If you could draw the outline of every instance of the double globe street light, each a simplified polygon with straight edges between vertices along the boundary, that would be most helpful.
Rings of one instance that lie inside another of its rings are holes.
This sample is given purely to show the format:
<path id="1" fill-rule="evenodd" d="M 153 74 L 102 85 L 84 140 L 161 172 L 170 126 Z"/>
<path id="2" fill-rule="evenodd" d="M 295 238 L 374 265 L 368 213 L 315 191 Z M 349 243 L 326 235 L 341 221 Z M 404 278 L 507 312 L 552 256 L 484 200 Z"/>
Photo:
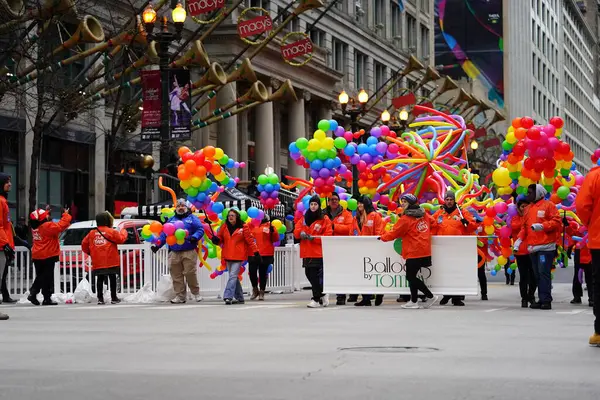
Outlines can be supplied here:
<path id="1" fill-rule="evenodd" d="M 350 97 L 344 90 L 339 94 L 338 98 L 343 114 L 350 117 L 351 123 L 351 129 L 353 134 L 359 131 L 358 120 L 359 117 L 366 113 L 366 105 L 369 99 L 369 96 L 365 90 L 361 88 L 356 98 Z M 353 195 L 358 196 L 359 193 L 358 188 L 358 171 L 357 166 L 353 164 L 352 167 L 352 191 Z M 357 140 L 360 142 L 360 138 Z M 353 139 L 354 142 L 357 139 Z"/>

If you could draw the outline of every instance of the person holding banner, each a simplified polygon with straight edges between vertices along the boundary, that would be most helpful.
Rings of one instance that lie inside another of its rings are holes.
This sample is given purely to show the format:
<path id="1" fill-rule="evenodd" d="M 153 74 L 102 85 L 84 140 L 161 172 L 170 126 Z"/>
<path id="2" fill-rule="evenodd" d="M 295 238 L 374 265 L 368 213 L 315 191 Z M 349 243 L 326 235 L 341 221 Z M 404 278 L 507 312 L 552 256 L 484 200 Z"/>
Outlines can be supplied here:
<path id="1" fill-rule="evenodd" d="M 418 292 L 421 291 L 429 300 L 424 306 L 424 308 L 429 308 L 440 298 L 432 293 L 423 281 L 416 276 L 422 268 L 432 266 L 431 254 L 432 220 L 430 216 L 419 206 L 417 197 L 412 194 L 406 194 L 401 197 L 401 205 L 404 211 L 402 215 L 398 220 L 391 231 L 385 232 L 377 239 L 386 242 L 401 238 L 402 240 L 402 256 L 406 261 L 406 279 L 408 280 L 411 294 L 411 298 L 409 302 L 403 305 L 402 308 L 409 309 L 417 309 L 421 307 L 418 304 Z"/>
<path id="2" fill-rule="evenodd" d="M 527 200 L 531 203 L 525 210 L 523 217 L 523 223 L 518 238 L 513 247 L 514 251 L 518 253 L 521 246 L 526 246 L 530 256 L 538 288 L 539 302 L 531 304 L 530 308 L 534 309 L 551 310 L 552 296 L 551 272 L 556 250 L 556 238 L 562 224 L 555 204 L 545 198 L 547 191 L 541 184 L 533 184 L 528 187 Z"/>
<path id="3" fill-rule="evenodd" d="M 522 308 L 528 308 L 530 304 L 535 303 L 535 293 L 537 287 L 530 257 L 526 245 L 522 245 L 520 249 L 515 254 L 520 277 L 519 286 L 520 291 Z M 517 214 L 512 217 L 510 224 L 512 232 L 512 236 L 515 241 L 518 239 L 518 235 L 522 227 L 523 221 L 523 215 L 529 203 L 525 200 L 519 200 L 517 203 Z"/>
<path id="4" fill-rule="evenodd" d="M 375 211 L 372 201 L 368 196 L 364 195 L 360 199 L 357 206 L 356 216 L 354 222 L 355 226 L 354 230 L 357 231 L 359 236 L 379 236 L 383 234 L 385 230 L 385 223 L 381 215 Z M 354 304 L 356 306 L 371 306 L 371 301 L 372 295 L 367 295 L 363 294 L 361 301 Z M 383 301 L 383 295 L 375 295 L 375 306 L 380 306 Z"/>
<path id="5" fill-rule="evenodd" d="M 444 235 L 463 236 L 473 234 L 477 228 L 477 225 L 469 212 L 463 213 L 456 203 L 455 194 L 451 191 L 447 191 L 444 199 L 444 203 L 433 216 L 434 225 L 433 229 L 435 235 L 446 236 Z M 485 275 L 485 268 L 478 268 L 478 275 L 481 287 L 482 300 L 487 300 L 487 281 Z M 464 306 L 464 296 L 444 296 L 439 304 L 446 305 L 451 299 L 454 306 Z"/>
<path id="6" fill-rule="evenodd" d="M 304 218 L 297 221 L 294 230 L 294 237 L 300 240 L 300 256 L 303 260 L 303 265 L 305 272 L 307 278 L 311 284 L 312 290 L 312 297 L 311 302 L 306 306 L 309 308 L 319 308 L 321 302 L 324 308 L 329 305 L 328 295 L 323 294 L 323 258 L 321 242 L 320 236 L 332 236 L 333 231 L 331 222 L 327 216 L 322 213 L 320 199 L 318 195 L 314 195 L 309 202 L 309 208 L 305 213 Z"/>
<path id="7" fill-rule="evenodd" d="M 253 290 L 250 300 L 255 300 L 264 301 L 265 292 L 268 276 L 268 267 L 274 263 L 274 243 L 279 242 L 279 235 L 271 224 L 269 217 L 266 213 L 261 224 L 251 229 L 251 232 L 256 241 L 260 258 L 249 253 L 249 275 Z"/>
<path id="8" fill-rule="evenodd" d="M 340 198 L 338 193 L 333 192 L 329 200 L 329 204 L 325 211 L 325 213 L 331 221 L 332 223 L 333 236 L 354 236 L 354 221 L 351 212 L 340 206 Z M 346 305 L 346 294 L 338 294 L 336 300 L 336 305 Z M 357 301 L 357 295 L 350 294 L 349 297 L 350 301 Z"/>

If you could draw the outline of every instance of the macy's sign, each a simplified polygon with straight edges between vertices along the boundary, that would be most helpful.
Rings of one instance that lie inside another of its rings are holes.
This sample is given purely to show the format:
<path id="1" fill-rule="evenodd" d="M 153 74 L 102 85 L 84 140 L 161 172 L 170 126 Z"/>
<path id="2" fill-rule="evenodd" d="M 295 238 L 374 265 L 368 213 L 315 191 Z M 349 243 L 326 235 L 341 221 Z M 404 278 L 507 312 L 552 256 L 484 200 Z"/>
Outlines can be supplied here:
<path id="1" fill-rule="evenodd" d="M 225 0 L 188 0 L 187 3 L 189 13 L 191 16 L 195 16 L 203 14 L 219 9 L 223 8 L 225 5 Z"/>
<path id="2" fill-rule="evenodd" d="M 246 21 L 241 21 L 238 25 L 238 32 L 241 38 L 245 38 L 250 36 L 257 35 L 261 34 L 268 31 L 271 31 L 273 26 L 271 17 L 268 15 L 262 15 L 264 16 L 259 16 Z"/>
<path id="3" fill-rule="evenodd" d="M 284 59 L 289 60 L 308 54 L 311 54 L 313 50 L 313 45 L 309 37 L 304 39 L 300 40 L 281 47 L 281 51 Z"/>

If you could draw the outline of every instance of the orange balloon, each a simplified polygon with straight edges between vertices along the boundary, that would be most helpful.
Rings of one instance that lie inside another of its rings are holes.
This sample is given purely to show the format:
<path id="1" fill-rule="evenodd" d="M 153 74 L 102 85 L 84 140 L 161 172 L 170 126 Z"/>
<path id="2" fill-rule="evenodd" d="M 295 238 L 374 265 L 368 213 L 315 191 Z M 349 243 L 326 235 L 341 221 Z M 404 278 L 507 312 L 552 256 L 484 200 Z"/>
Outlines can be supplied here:
<path id="1" fill-rule="evenodd" d="M 221 166 L 219 164 L 215 163 L 213 164 L 212 165 L 210 171 L 215 176 L 220 174 L 222 170 Z"/>
<path id="2" fill-rule="evenodd" d="M 541 173 L 536 171 L 531 171 L 530 175 L 530 179 L 534 181 L 539 181 L 541 177 Z"/>
<path id="3" fill-rule="evenodd" d="M 512 121 L 512 126 L 516 129 L 521 127 L 521 118 L 514 118 Z"/>
<path id="4" fill-rule="evenodd" d="M 490 217 L 486 216 L 483 220 L 483 225 L 486 226 L 491 226 L 493 223 L 494 219 Z"/>
<path id="5" fill-rule="evenodd" d="M 179 171 L 177 175 L 180 180 L 185 181 L 189 179 L 190 178 L 190 174 L 186 169 Z"/>
<path id="6" fill-rule="evenodd" d="M 519 140 L 523 140 L 526 136 L 527 129 L 520 127 L 516 129 L 514 133 L 515 138 Z M 520 119 L 519 122 L 520 124 Z"/>
<path id="7" fill-rule="evenodd" d="M 177 241 L 176 237 L 173 235 L 171 235 L 166 238 L 166 243 L 171 246 L 175 245 Z"/>
<path id="8" fill-rule="evenodd" d="M 203 150 L 203 154 L 204 154 L 206 158 L 213 158 L 216 152 L 216 151 L 215 147 L 211 146 L 206 146 Z"/>
<path id="9" fill-rule="evenodd" d="M 502 252 L 501 253 L 503 257 L 509 258 L 512 254 L 512 252 L 510 248 L 502 248 Z"/>
<path id="10" fill-rule="evenodd" d="M 178 153 L 180 157 L 183 157 L 183 155 L 190 152 L 191 151 L 187 146 L 183 146 L 178 149 Z"/>
<path id="11" fill-rule="evenodd" d="M 560 199 L 556 193 L 555 193 L 550 196 L 550 201 L 556 204 L 562 203 L 561 202 L 562 200 Z"/>
<path id="12" fill-rule="evenodd" d="M 572 161 L 574 157 L 574 154 L 571 150 L 568 154 L 563 157 L 565 161 Z"/>
<path id="13" fill-rule="evenodd" d="M 200 165 L 201 166 L 197 166 L 195 171 L 194 174 L 195 176 L 200 177 L 205 177 L 207 172 L 206 168 L 204 166 Z"/>
<path id="14" fill-rule="evenodd" d="M 159 234 L 162 230 L 162 225 L 160 222 L 154 221 L 150 224 L 150 231 L 156 234 Z"/>
<path id="15" fill-rule="evenodd" d="M 187 160 L 185 163 L 185 168 L 187 172 L 191 174 L 195 172 L 197 166 L 195 161 L 193 160 Z"/>

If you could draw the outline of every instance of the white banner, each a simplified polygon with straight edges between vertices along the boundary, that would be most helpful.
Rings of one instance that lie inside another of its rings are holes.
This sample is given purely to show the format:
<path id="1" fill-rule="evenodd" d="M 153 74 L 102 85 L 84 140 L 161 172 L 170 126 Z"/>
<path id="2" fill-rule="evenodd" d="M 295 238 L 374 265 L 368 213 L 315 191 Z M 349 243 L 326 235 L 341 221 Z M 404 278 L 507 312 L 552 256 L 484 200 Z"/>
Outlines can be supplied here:
<path id="1" fill-rule="evenodd" d="M 321 237 L 322 241 L 324 266 L 324 293 L 336 294 L 410 294 L 409 285 L 406 279 L 405 260 L 395 251 L 393 242 L 381 242 L 374 237 L 333 237 Z M 477 238 L 473 236 L 433 236 L 432 241 L 432 267 L 422 268 L 420 276 L 434 294 L 455 295 L 478 295 L 477 266 Z"/>

